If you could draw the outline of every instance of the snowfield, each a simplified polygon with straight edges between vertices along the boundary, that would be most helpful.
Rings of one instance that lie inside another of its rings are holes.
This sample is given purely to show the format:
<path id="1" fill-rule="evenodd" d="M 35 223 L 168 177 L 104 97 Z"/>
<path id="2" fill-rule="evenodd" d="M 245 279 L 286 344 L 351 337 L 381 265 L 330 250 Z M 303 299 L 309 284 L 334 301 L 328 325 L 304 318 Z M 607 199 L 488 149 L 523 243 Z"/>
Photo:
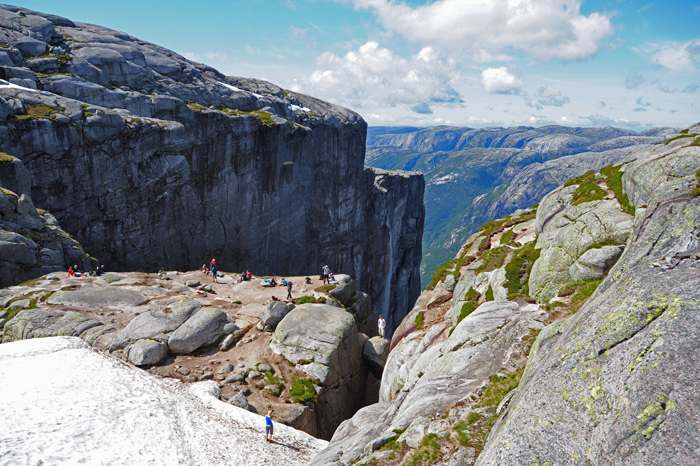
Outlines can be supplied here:
<path id="1" fill-rule="evenodd" d="M 275 444 L 266 443 L 264 437 L 264 417 L 219 401 L 217 383 L 209 381 L 188 386 L 174 380 L 160 379 L 110 356 L 94 351 L 80 339 L 71 337 L 54 337 L 20 341 L 0 345 L 0 396 L 4 411 L 0 419 L 0 465 L 197 465 L 300 465 L 306 463 L 328 443 L 279 423 L 275 424 Z"/>

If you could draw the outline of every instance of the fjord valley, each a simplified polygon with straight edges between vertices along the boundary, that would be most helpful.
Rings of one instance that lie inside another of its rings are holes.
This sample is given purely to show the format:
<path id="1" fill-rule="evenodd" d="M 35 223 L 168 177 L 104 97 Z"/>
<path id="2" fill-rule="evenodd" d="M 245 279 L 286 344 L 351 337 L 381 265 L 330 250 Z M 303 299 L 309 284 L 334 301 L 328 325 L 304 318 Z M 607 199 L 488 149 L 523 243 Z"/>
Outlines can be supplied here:
<path id="1" fill-rule="evenodd" d="M 661 142 L 678 130 L 671 128 L 654 128 L 639 133 L 614 127 L 584 128 L 556 126 L 537 127 L 486 128 L 439 127 L 427 128 L 397 127 L 369 127 L 367 143 L 367 163 L 377 168 L 411 170 L 423 173 L 426 178 L 425 204 L 426 214 L 421 273 L 423 287 L 429 283 L 434 270 L 443 263 L 453 258 L 465 240 L 483 224 L 535 204 L 546 194 L 569 179 L 620 161 L 633 152 Z"/>
<path id="2" fill-rule="evenodd" d="M 700 276 L 700 125 L 633 132 L 611 127 L 369 127 L 358 113 L 261 80 L 231 76 L 123 32 L 4 4 L 0 10 L 0 396 L 6 404 L 0 422 L 0 465 L 35 464 L 330 465 L 680 465 L 700 463 L 699 368 L 696 361 Z"/>

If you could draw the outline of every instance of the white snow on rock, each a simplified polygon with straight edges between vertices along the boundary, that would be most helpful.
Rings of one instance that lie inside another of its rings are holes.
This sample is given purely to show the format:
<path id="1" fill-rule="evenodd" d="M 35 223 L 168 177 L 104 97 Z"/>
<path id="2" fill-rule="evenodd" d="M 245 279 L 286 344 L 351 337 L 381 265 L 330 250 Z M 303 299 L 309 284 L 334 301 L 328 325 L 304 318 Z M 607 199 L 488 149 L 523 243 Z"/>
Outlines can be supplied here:
<path id="1" fill-rule="evenodd" d="M 249 92 L 254 96 L 257 98 L 262 98 L 263 96 L 259 94 L 255 93 L 251 91 L 245 91 L 237 87 L 223 82 L 218 83 L 224 86 L 235 92 Z"/>
<path id="2" fill-rule="evenodd" d="M 235 92 L 243 92 L 243 90 L 237 87 L 223 82 L 219 82 L 219 84 L 224 85 L 222 86 L 226 87 Z"/>
<path id="3" fill-rule="evenodd" d="M 290 104 L 289 107 L 293 112 L 301 111 L 304 112 L 310 112 L 311 110 L 307 107 L 302 107 L 294 104 Z"/>
<path id="4" fill-rule="evenodd" d="M 80 339 L 71 337 L 54 337 L 19 341 L 0 345 L 0 398 L 3 408 L 0 418 L 0 465 L 180 465 L 305 465 L 327 442 L 275 422 L 275 444 L 266 443 L 264 437 L 264 417 L 222 402 L 214 397 L 219 388 L 212 381 L 188 386 L 177 381 L 157 378 L 107 355 L 95 351 Z"/>

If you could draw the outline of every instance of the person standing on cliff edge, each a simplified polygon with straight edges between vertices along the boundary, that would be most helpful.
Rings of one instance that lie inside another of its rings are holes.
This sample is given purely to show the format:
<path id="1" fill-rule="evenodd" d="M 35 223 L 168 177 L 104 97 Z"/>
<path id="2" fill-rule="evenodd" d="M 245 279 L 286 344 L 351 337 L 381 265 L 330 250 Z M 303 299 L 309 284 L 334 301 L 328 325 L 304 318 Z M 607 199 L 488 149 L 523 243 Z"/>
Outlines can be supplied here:
<path id="1" fill-rule="evenodd" d="M 378 329 L 379 337 L 380 335 L 383 339 L 385 337 L 384 332 L 386 326 L 386 322 L 383 317 L 383 316 L 380 315 L 378 321 Z"/>

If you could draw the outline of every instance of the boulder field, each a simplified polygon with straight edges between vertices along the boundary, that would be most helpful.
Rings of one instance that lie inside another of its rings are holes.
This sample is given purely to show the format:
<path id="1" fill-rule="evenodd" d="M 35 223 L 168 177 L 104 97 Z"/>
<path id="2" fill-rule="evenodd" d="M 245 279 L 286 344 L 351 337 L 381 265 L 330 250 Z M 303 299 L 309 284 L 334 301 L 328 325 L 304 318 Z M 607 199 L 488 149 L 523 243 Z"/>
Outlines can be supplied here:
<path id="1" fill-rule="evenodd" d="M 430 284 L 392 336 L 390 352 L 382 376 L 379 402 L 365 407 L 338 427 L 329 445 L 315 456 L 310 465 L 432 464 L 450 466 L 476 464 L 482 466 L 511 464 L 588 465 L 682 465 L 700 463 L 700 444 L 697 349 L 700 338 L 696 332 L 700 291 L 700 126 L 696 125 L 631 155 L 619 163 L 580 175 L 544 197 L 538 205 L 485 225 L 463 245 L 456 258 L 437 269 Z"/>
<path id="2" fill-rule="evenodd" d="M 215 283 L 200 271 L 186 273 L 170 272 L 163 274 L 126 273 L 73 277 L 64 272 L 54 273 L 0 291 L 0 338 L 3 344 L 24 340 L 57 336 L 78 337 L 94 348 L 142 368 L 155 376 L 190 383 L 211 379 L 217 387 L 217 398 L 249 411 L 263 413 L 272 405 L 279 421 L 321 438 L 330 438 L 338 425 L 366 404 L 378 400 L 378 383 L 388 351 L 388 339 L 371 338 L 357 329 L 369 323 L 361 318 L 365 306 L 371 307 L 368 296 L 360 291 L 352 278 L 341 274 L 328 286 L 316 278 L 306 285 L 304 277 L 290 277 L 294 299 L 281 302 L 275 295 L 286 294 L 286 287 L 261 287 L 261 276 L 243 282 L 236 276 L 226 273 Z"/>
<path id="3" fill-rule="evenodd" d="M 424 216 L 422 175 L 364 167 L 366 123 L 358 114 L 267 82 L 223 75 L 211 67 L 189 61 L 176 53 L 120 32 L 4 4 L 0 9 L 0 152 L 0 186 L 31 199 L 36 207 L 50 211 L 89 253 L 110 269 L 128 271 L 191 270 L 213 257 L 233 271 L 250 269 L 259 274 L 292 275 L 319 273 L 324 265 L 351 274 L 379 308 L 391 329 L 405 316 L 420 292 L 419 267 Z"/>

